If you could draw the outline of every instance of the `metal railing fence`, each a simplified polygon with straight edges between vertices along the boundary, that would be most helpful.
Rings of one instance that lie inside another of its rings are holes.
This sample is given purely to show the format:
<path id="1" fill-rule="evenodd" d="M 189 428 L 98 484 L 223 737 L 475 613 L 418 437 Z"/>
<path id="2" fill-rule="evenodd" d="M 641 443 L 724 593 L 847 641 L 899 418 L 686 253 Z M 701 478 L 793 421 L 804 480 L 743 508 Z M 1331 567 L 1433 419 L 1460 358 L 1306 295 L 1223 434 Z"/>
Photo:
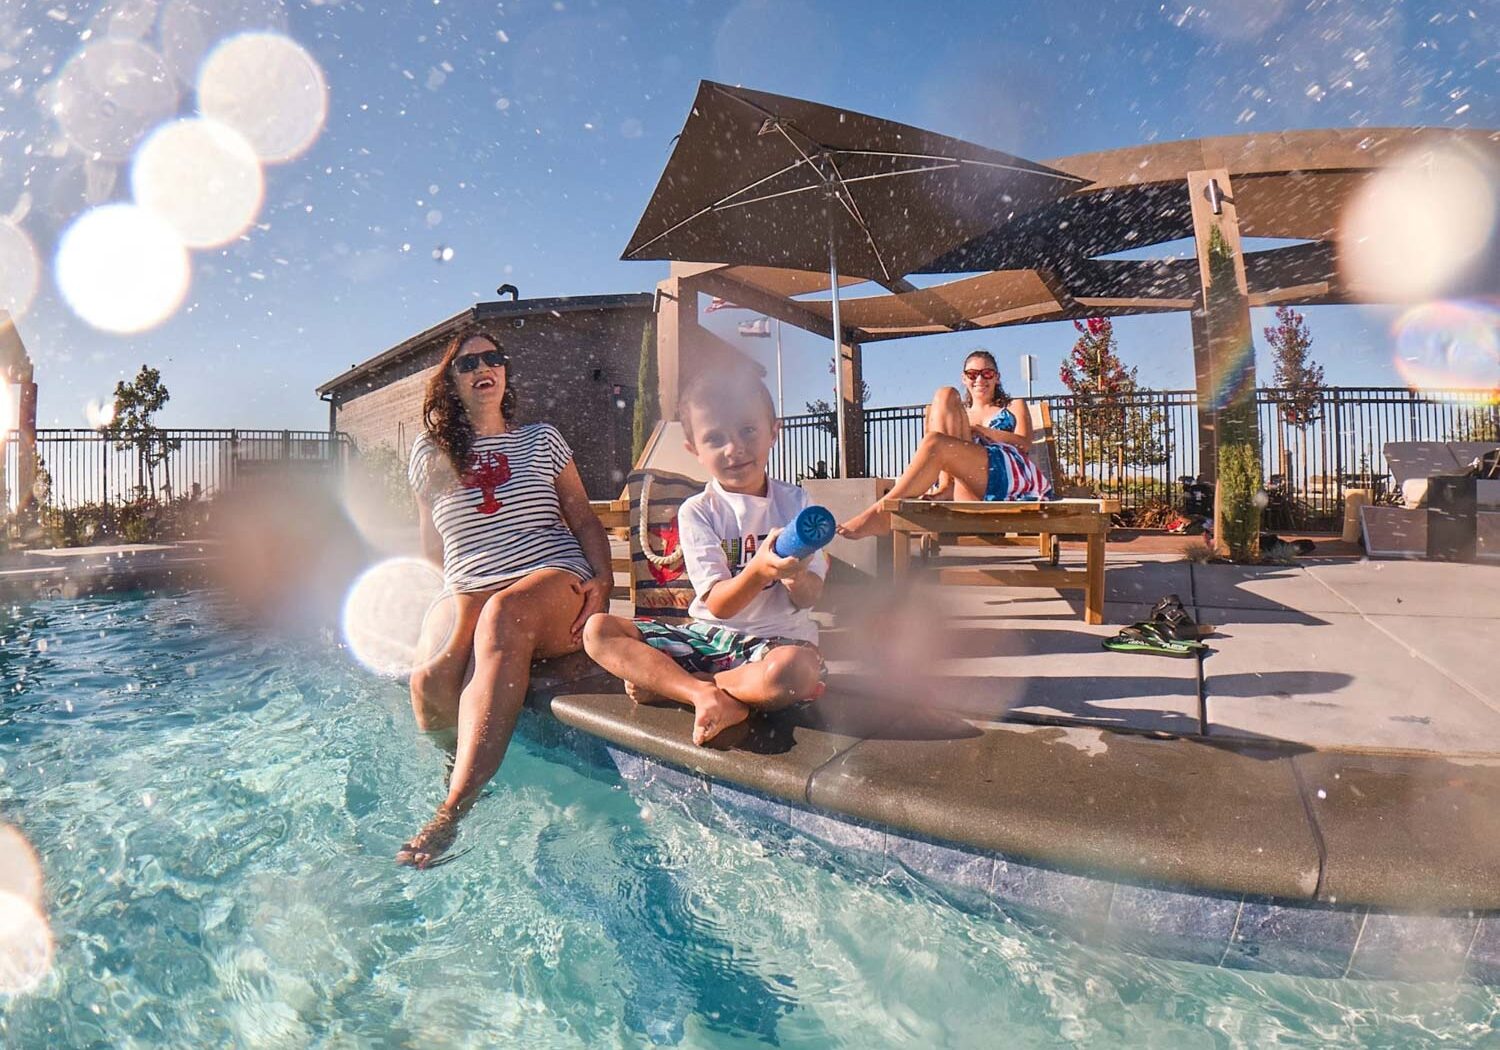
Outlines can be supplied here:
<path id="1" fill-rule="evenodd" d="M 144 498 L 166 501 L 191 496 L 207 499 L 251 475 L 284 468 L 341 470 L 347 463 L 352 446 L 347 435 L 316 431 L 221 429 L 176 429 L 159 431 L 147 450 L 128 439 L 113 439 L 89 428 L 37 430 L 38 482 L 35 493 L 43 505 L 57 510 L 87 505 L 118 506 Z M 0 509 L 12 511 L 19 501 L 14 486 L 20 472 L 18 435 L 13 432 L 5 443 Z"/>
<path id="2" fill-rule="evenodd" d="M 1341 516 L 1345 492 L 1352 488 L 1373 489 L 1378 496 L 1394 488 L 1382 449 L 1387 442 L 1500 441 L 1500 401 L 1490 392 L 1474 390 L 1421 390 L 1375 387 L 1330 387 L 1296 400 L 1288 391 L 1264 387 L 1256 392 L 1266 485 L 1295 508 L 1296 524 L 1325 522 Z M 1056 477 L 1120 498 L 1126 508 L 1179 499 L 1178 478 L 1199 475 L 1198 404 L 1195 390 L 1143 391 L 1099 401 L 1065 396 L 1043 398 L 1051 408 Z M 833 417 L 817 413 L 785 417 L 771 464 L 773 475 L 787 481 L 837 472 Z M 924 430 L 925 405 L 865 409 L 867 472 L 874 476 L 895 476 L 904 469 Z M 1286 409 L 1301 408 L 1305 423 L 1293 424 Z"/>

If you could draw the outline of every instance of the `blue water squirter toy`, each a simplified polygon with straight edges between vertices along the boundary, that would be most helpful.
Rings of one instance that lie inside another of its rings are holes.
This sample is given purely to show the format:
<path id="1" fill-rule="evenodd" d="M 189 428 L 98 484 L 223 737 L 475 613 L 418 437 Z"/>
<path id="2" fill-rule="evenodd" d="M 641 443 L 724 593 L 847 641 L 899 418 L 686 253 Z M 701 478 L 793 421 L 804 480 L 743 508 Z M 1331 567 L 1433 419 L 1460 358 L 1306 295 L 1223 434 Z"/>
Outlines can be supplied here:
<path id="1" fill-rule="evenodd" d="M 835 538 L 836 524 L 833 514 L 825 507 L 818 505 L 811 505 L 802 509 L 774 541 L 773 550 L 779 557 L 803 559 L 825 546 Z"/>

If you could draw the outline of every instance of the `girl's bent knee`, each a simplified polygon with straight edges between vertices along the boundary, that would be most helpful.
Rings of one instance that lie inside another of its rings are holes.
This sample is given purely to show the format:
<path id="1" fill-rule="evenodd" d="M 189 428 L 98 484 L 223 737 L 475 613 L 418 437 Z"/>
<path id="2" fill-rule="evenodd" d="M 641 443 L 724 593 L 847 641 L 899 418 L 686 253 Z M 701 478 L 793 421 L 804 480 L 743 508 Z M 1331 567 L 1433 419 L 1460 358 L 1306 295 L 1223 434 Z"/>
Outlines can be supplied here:
<path id="1" fill-rule="evenodd" d="M 951 386 L 943 386 L 936 391 L 931 402 L 933 406 L 941 408 L 956 406 L 962 407 L 962 397 L 958 390 Z"/>

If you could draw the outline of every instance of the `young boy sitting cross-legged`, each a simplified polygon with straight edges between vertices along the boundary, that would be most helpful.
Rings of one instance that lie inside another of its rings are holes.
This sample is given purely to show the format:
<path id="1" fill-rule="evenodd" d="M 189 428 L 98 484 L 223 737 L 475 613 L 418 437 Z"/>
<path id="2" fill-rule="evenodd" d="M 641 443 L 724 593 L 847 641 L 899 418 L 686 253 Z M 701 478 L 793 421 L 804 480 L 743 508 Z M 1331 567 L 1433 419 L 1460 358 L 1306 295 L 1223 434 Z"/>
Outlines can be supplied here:
<path id="1" fill-rule="evenodd" d="M 745 367 L 703 372 L 689 383 L 678 404 L 688 447 L 712 478 L 703 492 L 683 502 L 678 512 L 678 541 L 695 595 L 689 607 L 690 622 L 679 624 L 595 614 L 583 631 L 586 651 L 602 667 L 626 681 L 629 694 L 639 703 L 661 696 L 694 707 L 693 742 L 702 745 L 727 728 L 745 720 L 751 710 L 775 710 L 822 694 L 826 671 L 817 647 L 817 627 L 809 612 L 822 591 L 829 560 L 821 550 L 804 560 L 778 557 L 771 546 L 776 534 L 810 501 L 803 489 L 769 478 L 766 467 L 778 430 L 771 398 L 763 383 Z"/>

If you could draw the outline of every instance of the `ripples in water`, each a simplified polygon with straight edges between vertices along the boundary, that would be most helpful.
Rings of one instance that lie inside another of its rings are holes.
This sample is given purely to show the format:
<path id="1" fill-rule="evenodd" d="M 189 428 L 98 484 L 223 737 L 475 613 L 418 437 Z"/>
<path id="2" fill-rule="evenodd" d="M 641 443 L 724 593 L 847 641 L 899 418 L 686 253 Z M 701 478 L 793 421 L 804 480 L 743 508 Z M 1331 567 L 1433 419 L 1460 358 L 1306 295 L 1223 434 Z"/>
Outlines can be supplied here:
<path id="1" fill-rule="evenodd" d="M 1192 1047 L 1485 1045 L 1500 1005 L 1488 988 L 1293 979 L 1142 959 L 950 907 L 936 891 L 897 874 L 880 880 L 842 870 L 797 840 L 753 837 L 727 816 L 706 827 L 673 805 L 637 801 L 614 783 L 524 739 L 513 745 L 502 774 L 466 821 L 457 862 L 427 873 L 395 867 L 390 856 L 439 799 L 444 757 L 413 728 L 403 688 L 358 669 L 332 642 L 310 646 L 223 627 L 213 598 L 194 596 L 41 602 L 0 609 L 0 817 L 19 826 L 41 856 L 56 947 L 55 968 L 36 993 L 0 1002 L 0 1044 L 7 1046 L 229 1045 L 244 1046 L 810 1047 L 1129 1046 Z"/>

